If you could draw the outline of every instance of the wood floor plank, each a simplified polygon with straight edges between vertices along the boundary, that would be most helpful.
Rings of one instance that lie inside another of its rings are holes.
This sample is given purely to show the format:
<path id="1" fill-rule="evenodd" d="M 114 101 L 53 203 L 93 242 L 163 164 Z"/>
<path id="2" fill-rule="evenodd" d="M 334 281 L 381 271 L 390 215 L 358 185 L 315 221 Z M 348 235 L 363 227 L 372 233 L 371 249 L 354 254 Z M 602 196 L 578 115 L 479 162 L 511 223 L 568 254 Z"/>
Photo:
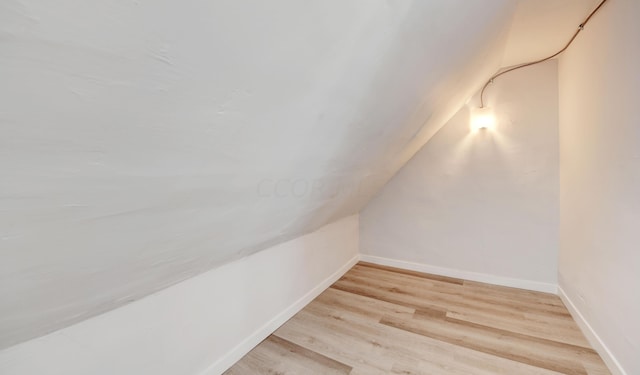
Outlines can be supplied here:
<path id="1" fill-rule="evenodd" d="M 557 306 L 564 307 L 564 306 L 560 298 L 554 294 L 503 286 L 465 280 L 463 285 L 465 289 L 483 294 L 495 296 L 499 298 L 507 299 L 517 301 L 531 301 L 557 305 Z"/>
<path id="2" fill-rule="evenodd" d="M 458 295 L 466 302 L 478 301 L 493 306 L 511 307 L 512 314 L 498 314 L 494 311 L 484 311 L 476 305 L 471 309 L 449 306 L 448 311 L 449 316 L 459 319 L 504 329 L 513 330 L 520 333 L 581 346 L 589 347 L 589 343 L 577 327 L 559 298 L 551 294 L 485 284 L 465 281 L 464 287 L 439 284 L 428 284 L 429 291 L 437 293 L 444 293 L 448 299 L 453 295 Z M 359 264 L 348 274 L 363 277 L 376 277 L 378 281 L 401 282 L 407 287 L 417 282 L 422 282 L 426 286 L 423 280 L 410 277 L 389 267 L 385 267 L 381 270 L 373 268 L 369 269 L 363 267 Z M 554 311 L 553 316 L 539 312 Z M 517 307 L 513 308 L 514 303 Z"/>
<path id="3" fill-rule="evenodd" d="M 464 300 L 464 298 L 456 294 L 448 295 L 415 286 L 410 283 L 401 286 L 397 283 L 381 280 L 375 280 L 354 275 L 350 275 L 342 278 L 331 287 L 333 288 L 404 306 L 418 309 L 422 308 L 439 309 L 447 311 L 475 311 L 479 310 L 497 316 L 513 317 L 515 319 L 519 319 L 523 317 L 524 312 L 519 308 L 511 308 L 508 306 L 497 306 L 490 303 Z"/>
<path id="4" fill-rule="evenodd" d="M 321 375 L 327 374 L 336 375 L 349 375 L 352 369 L 351 367 L 274 335 L 271 335 L 244 358 L 238 364 L 227 371 L 225 375 L 267 374 L 288 375 L 308 374 Z"/>
<path id="5" fill-rule="evenodd" d="M 561 301 L 553 295 L 429 275 L 386 267 L 360 263 L 232 367 L 226 374 L 330 374 L 371 375 L 391 374 L 468 375 L 610 375 L 600 357 L 591 349 Z"/>
<path id="6" fill-rule="evenodd" d="M 481 352 L 542 368 L 570 375 L 587 375 L 586 371 L 580 362 L 580 358 L 594 354 L 588 349 L 557 343 L 544 342 L 537 338 L 525 337 L 516 334 L 459 321 L 424 319 L 421 314 L 416 314 L 417 319 L 410 320 L 393 317 L 384 317 L 381 323 L 393 327 Z"/>
<path id="7" fill-rule="evenodd" d="M 359 316 L 363 319 L 370 319 L 377 322 L 385 315 L 405 315 L 409 317 L 413 316 L 415 309 L 375 299 L 373 299 L 332 288 L 329 288 L 313 301 L 314 304 L 320 303 L 330 306 L 337 311 L 344 311 L 351 312 Z"/>
<path id="8" fill-rule="evenodd" d="M 299 313 L 277 330 L 274 334 L 331 358 L 335 359 L 365 373 L 376 374 L 385 374 L 389 372 L 393 363 L 391 359 L 379 356 L 376 351 L 379 346 L 379 341 L 367 339 L 371 336 L 365 323 L 361 323 L 357 325 L 345 325 L 341 318 L 331 317 L 323 318 L 311 313 L 311 309 L 305 309 Z"/>
<path id="9" fill-rule="evenodd" d="M 391 271 L 397 273 L 418 277 L 431 280 L 444 282 L 459 285 L 463 285 L 464 280 L 445 276 L 437 275 L 402 269 L 385 266 L 367 262 L 360 261 L 357 265 L 363 267 L 371 268 L 381 270 Z"/>
<path id="10" fill-rule="evenodd" d="M 441 283 L 428 284 L 423 281 L 386 270 L 373 272 L 357 265 L 352 271 L 345 275 L 344 280 L 358 280 L 369 284 L 382 286 L 386 284 L 396 285 L 401 282 L 404 287 L 403 290 L 409 290 L 411 286 L 419 290 L 424 290 L 427 285 L 429 286 L 425 292 L 445 294 L 447 300 L 456 301 L 461 301 L 467 304 L 471 302 L 477 302 L 486 306 L 500 306 L 512 311 L 527 312 L 531 313 L 535 312 L 565 316 L 570 316 L 563 304 L 550 303 L 545 294 L 540 293 L 544 298 L 533 297 L 526 299 L 515 300 L 514 298 L 495 297 L 486 292 L 478 292 L 462 286 L 453 286 Z"/>
<path id="11" fill-rule="evenodd" d="M 463 290 L 474 292 L 478 292 L 483 295 L 493 295 L 503 300 L 512 300 L 520 302 L 531 302 L 557 305 L 563 308 L 563 303 L 557 295 L 548 293 L 489 284 L 465 280 L 453 279 L 455 284 L 464 286 Z M 451 279 L 446 277 L 427 274 L 414 271 L 409 271 L 392 267 L 376 265 L 371 263 L 359 262 L 349 271 L 352 275 L 355 271 L 371 269 L 375 275 L 383 275 L 389 272 L 393 274 L 398 274 L 428 279 L 436 281 L 440 278 Z M 381 270 L 386 273 L 379 272 L 374 270 Z"/>
<path id="12" fill-rule="evenodd" d="M 325 306 L 312 304 L 280 329 L 276 333 L 313 350 L 329 350 L 323 354 L 349 364 L 357 358 L 342 358 L 349 355 L 357 348 L 367 351 L 366 365 L 376 371 L 391 373 L 399 368 L 409 369 L 414 363 L 414 371 L 424 374 L 439 375 L 461 374 L 488 375 L 497 374 L 492 370 L 487 370 L 486 363 L 491 363 L 501 369 L 507 374 L 532 375 L 557 375 L 555 372 L 489 355 L 399 330 L 368 320 L 363 320 L 349 312 L 337 312 Z M 324 342 L 328 337 L 336 341 L 328 349 Z M 468 362 L 466 358 L 477 358 L 477 362 Z M 360 368 L 356 363 L 353 370 Z M 399 319 L 405 315 L 397 315 Z"/>
<path id="13" fill-rule="evenodd" d="M 514 307 L 514 301 L 518 309 L 530 313 L 534 311 L 551 311 L 571 320 L 568 312 L 559 298 L 551 294 L 525 290 L 465 281 L 463 286 L 440 283 L 429 283 L 411 276 L 407 277 L 402 271 L 389 267 L 384 267 L 380 270 L 363 267 L 360 262 L 349 272 L 349 276 L 372 277 L 378 280 L 383 280 L 393 282 L 401 282 L 405 285 L 418 283 L 419 287 L 428 287 L 429 291 L 448 294 L 446 296 L 457 295 L 463 297 L 468 301 L 476 300 L 494 305 L 505 305 Z"/>
<path id="14" fill-rule="evenodd" d="M 451 311 L 446 313 L 447 317 L 453 318 L 458 320 L 470 322 L 531 336 L 556 341 L 578 346 L 589 348 L 590 345 L 582 333 L 574 326 L 573 321 L 569 320 L 562 322 L 551 322 L 538 319 L 531 319 L 525 314 L 519 319 L 515 319 L 508 317 L 501 317 L 481 312 L 465 312 Z"/>
<path id="15" fill-rule="evenodd" d="M 359 294 L 414 308 L 422 308 L 443 309 L 448 312 L 463 314 L 471 320 L 476 319 L 483 319 L 485 324 L 487 320 L 492 320 L 494 326 L 501 328 L 508 328 L 515 325 L 522 333 L 557 340 L 567 339 L 569 343 L 589 346 L 586 341 L 574 324 L 567 312 L 554 311 L 550 312 L 545 308 L 525 304 L 503 303 L 487 300 L 483 300 L 462 294 L 457 291 L 445 292 L 433 290 L 427 287 L 423 288 L 409 281 L 403 283 L 401 289 L 397 287 L 401 280 L 393 281 L 383 278 L 376 280 L 358 275 L 350 272 L 350 276 L 344 277 L 332 287 Z M 549 315 L 558 318 L 549 320 Z"/>

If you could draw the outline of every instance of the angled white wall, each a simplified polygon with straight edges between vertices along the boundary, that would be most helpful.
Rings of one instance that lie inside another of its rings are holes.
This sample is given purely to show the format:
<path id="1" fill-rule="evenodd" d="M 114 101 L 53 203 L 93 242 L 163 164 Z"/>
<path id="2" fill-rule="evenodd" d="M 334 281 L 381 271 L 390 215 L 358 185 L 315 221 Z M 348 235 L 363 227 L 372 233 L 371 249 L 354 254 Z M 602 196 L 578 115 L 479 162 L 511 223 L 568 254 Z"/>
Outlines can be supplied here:
<path id="1" fill-rule="evenodd" d="M 366 259 L 429 271 L 502 284 L 548 291 L 555 291 L 558 241 L 558 118 L 557 65 L 554 61 L 517 71 L 499 78 L 487 89 L 486 100 L 497 116 L 496 130 L 469 131 L 469 109 L 465 106 L 402 168 L 361 213 L 361 250 Z M 472 107 L 478 102 L 475 97 L 468 105 Z"/>
<path id="2" fill-rule="evenodd" d="M 39 338 L 0 351 L 0 373 L 4 375 L 138 375 L 143 374 L 166 375 L 218 375 L 240 358 L 345 272 L 357 261 L 358 243 L 358 216 L 351 216 L 321 228 L 317 231 L 207 272 L 125 306 Z"/>
<path id="3" fill-rule="evenodd" d="M 498 68 L 515 3 L 509 0 L 322 0 L 110 1 L 102 2 L 23 0 L 0 1 L 0 301 L 0 349 L 36 337 L 128 303 L 210 269 L 312 231 L 325 224 L 358 212 L 379 187 L 451 116 L 485 76 Z"/>
<path id="4" fill-rule="evenodd" d="M 588 336 L 615 374 L 640 374 L 640 207 L 640 41 L 640 2 L 636 0 L 613 0 L 607 2 L 560 61 L 559 70 L 560 110 L 560 239 L 559 284 Z"/>

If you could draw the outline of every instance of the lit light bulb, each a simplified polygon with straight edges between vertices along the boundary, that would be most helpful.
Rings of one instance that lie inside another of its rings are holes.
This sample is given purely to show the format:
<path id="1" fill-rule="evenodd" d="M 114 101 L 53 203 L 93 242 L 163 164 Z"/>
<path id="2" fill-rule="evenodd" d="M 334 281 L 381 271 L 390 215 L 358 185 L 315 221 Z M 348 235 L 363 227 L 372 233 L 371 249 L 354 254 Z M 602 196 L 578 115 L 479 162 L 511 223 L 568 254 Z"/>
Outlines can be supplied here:
<path id="1" fill-rule="evenodd" d="M 487 130 L 492 130 L 495 126 L 496 120 L 492 110 L 486 106 L 482 108 L 476 108 L 471 111 L 470 122 L 471 122 L 470 126 L 472 131 Z"/>

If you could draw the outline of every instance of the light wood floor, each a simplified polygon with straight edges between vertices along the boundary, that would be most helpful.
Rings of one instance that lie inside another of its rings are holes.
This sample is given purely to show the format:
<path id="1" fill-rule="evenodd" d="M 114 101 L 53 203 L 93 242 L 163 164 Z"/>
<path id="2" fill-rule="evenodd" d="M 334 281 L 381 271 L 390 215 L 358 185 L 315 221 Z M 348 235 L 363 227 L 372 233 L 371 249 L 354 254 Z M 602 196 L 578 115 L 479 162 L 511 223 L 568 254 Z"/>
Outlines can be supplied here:
<path id="1" fill-rule="evenodd" d="M 283 375 L 336 374 L 367 375 L 383 374 L 476 375 L 500 374 L 511 375 L 551 374 L 592 375 L 610 374 L 602 361 L 583 336 L 560 299 L 555 295 L 497 286 L 379 266 L 361 262 L 227 371 L 226 375 L 273 374 Z"/>

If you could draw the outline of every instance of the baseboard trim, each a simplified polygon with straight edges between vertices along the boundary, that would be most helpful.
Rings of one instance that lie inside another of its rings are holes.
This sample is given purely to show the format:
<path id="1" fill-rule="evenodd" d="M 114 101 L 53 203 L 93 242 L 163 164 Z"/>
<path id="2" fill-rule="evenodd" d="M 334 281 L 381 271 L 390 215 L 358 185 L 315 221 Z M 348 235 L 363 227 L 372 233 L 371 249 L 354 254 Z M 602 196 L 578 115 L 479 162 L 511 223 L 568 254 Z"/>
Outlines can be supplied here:
<path id="1" fill-rule="evenodd" d="M 392 259 L 364 254 L 360 254 L 360 260 L 381 265 L 405 269 L 415 271 L 440 275 L 491 284 L 530 290 L 548 293 L 557 294 L 557 285 L 553 284 L 529 280 L 517 279 L 467 271 L 434 266 L 426 264 Z"/>
<path id="2" fill-rule="evenodd" d="M 359 253 L 345 263 L 342 267 L 332 274 L 302 297 L 272 319 L 238 345 L 232 349 L 220 359 L 200 374 L 202 375 L 218 375 L 223 373 L 261 342 L 302 309 L 341 277 L 359 261 Z"/>
<path id="3" fill-rule="evenodd" d="M 567 295 L 561 286 L 558 286 L 558 294 L 561 299 L 567 308 L 594 350 L 596 350 L 612 373 L 612 375 L 627 375 L 626 372 L 614 356 L 598 335 L 593 329 L 573 302 Z"/>

